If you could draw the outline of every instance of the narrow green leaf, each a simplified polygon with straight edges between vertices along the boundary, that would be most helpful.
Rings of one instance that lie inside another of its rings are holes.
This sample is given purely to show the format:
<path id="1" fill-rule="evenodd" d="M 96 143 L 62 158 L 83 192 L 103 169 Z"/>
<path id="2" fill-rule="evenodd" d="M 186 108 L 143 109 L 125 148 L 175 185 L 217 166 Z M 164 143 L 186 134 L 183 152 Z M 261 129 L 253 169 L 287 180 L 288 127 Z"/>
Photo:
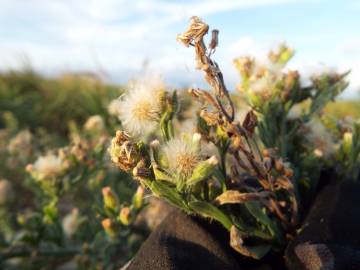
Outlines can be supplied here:
<path id="1" fill-rule="evenodd" d="M 162 197 L 175 206 L 180 208 L 186 211 L 189 211 L 189 208 L 184 201 L 180 193 L 178 193 L 175 189 L 170 187 L 166 184 L 162 182 L 156 181 L 152 181 L 150 187 L 153 193 L 160 197 Z"/>
<path id="2" fill-rule="evenodd" d="M 277 237 L 279 236 L 279 231 L 276 224 L 262 211 L 260 203 L 256 201 L 249 201 L 244 204 L 247 209 L 254 218 L 260 223 L 261 223 L 267 227 L 272 236 Z"/>
<path id="3" fill-rule="evenodd" d="M 192 209 L 197 213 L 205 217 L 213 218 L 214 219 L 221 223 L 226 229 L 230 230 L 231 226 L 232 226 L 232 222 L 230 218 L 218 208 L 211 204 L 207 202 L 203 201 L 194 201 L 189 203 L 190 208 Z"/>

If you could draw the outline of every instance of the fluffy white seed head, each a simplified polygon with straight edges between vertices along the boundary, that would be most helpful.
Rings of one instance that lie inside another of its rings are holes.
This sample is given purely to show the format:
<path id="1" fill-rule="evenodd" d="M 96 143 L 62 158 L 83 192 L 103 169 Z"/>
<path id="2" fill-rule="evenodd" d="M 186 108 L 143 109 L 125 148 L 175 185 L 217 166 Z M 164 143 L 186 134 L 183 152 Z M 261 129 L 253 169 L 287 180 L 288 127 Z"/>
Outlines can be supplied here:
<path id="1" fill-rule="evenodd" d="M 316 153 L 313 153 L 318 156 L 329 157 L 335 150 L 335 145 L 334 141 L 332 137 L 326 129 L 325 126 L 318 120 L 314 119 L 305 125 L 304 134 L 306 141 L 316 149 Z"/>
<path id="2" fill-rule="evenodd" d="M 119 98 L 115 98 L 117 99 L 112 100 L 109 104 L 107 108 L 109 114 L 115 116 L 119 116 L 121 112 L 121 99 Z"/>
<path id="3" fill-rule="evenodd" d="M 64 168 L 64 166 L 63 162 L 60 157 L 56 156 L 52 154 L 47 154 L 49 155 L 39 157 L 34 164 L 33 163 L 30 169 L 31 172 L 36 174 L 36 175 L 39 180 L 43 180 L 47 178 L 55 176 L 62 172 Z"/>
<path id="4" fill-rule="evenodd" d="M 89 117 L 85 123 L 84 125 L 84 129 L 90 131 L 101 131 L 105 129 L 105 124 L 103 118 L 99 115 L 94 115 L 90 117 Z"/>
<path id="5" fill-rule="evenodd" d="M 152 132 L 157 126 L 161 116 L 163 108 L 163 102 L 165 93 L 165 89 L 164 85 L 160 79 L 157 78 L 152 80 L 136 82 L 131 86 L 127 94 L 123 98 L 119 104 L 120 108 L 119 109 L 120 114 L 119 117 L 127 131 L 134 135 L 143 135 Z"/>
<path id="6" fill-rule="evenodd" d="M 79 219 L 79 210 L 76 208 L 74 208 L 71 212 L 65 216 L 62 222 L 62 226 L 65 234 L 68 238 L 69 237 L 73 236 L 76 232 L 80 224 Z"/>
<path id="7" fill-rule="evenodd" d="M 177 138 L 169 141 L 164 148 L 164 153 L 167 158 L 170 171 L 182 177 L 190 177 L 193 171 L 196 166 L 202 159 L 201 151 L 199 142 L 195 142 L 191 140 L 187 140 L 183 138 Z"/>

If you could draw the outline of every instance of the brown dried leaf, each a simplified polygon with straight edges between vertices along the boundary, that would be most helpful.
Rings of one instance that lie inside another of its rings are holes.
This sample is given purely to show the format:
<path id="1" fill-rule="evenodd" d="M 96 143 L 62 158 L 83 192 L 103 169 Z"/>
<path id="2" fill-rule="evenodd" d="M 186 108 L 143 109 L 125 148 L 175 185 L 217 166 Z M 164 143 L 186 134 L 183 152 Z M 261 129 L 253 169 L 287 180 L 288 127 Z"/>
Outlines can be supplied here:
<path id="1" fill-rule="evenodd" d="M 270 195 L 270 193 L 265 191 L 263 192 L 243 193 L 240 192 L 236 190 L 229 190 L 227 191 L 226 191 L 220 195 L 215 199 L 215 203 L 220 204 L 218 205 L 229 204 L 235 204 L 242 203 L 253 200 L 260 200 Z"/>

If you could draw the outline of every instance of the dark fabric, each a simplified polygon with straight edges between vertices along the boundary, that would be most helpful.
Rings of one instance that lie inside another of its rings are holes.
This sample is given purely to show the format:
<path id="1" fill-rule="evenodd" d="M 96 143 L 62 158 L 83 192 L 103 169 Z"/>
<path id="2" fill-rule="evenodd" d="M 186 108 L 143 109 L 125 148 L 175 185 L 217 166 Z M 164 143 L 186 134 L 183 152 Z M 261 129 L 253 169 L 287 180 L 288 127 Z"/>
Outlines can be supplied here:
<path id="1" fill-rule="evenodd" d="M 360 269 L 360 184 L 352 182 L 343 182 L 341 183 L 328 185 L 318 195 L 296 238 L 288 245 L 285 254 L 286 263 L 289 269 L 293 269 L 310 270 L 314 269 L 331 270 L 352 269 L 356 270 Z"/>
<path id="2" fill-rule="evenodd" d="M 228 232 L 216 224 L 209 225 L 209 221 L 203 221 L 189 216 L 177 210 L 175 210 L 162 222 L 144 243 L 131 263 L 128 270 L 144 270 L 148 269 L 155 270 L 167 269 L 172 270 L 212 269 L 235 270 L 241 269 L 232 255 L 233 252 L 228 245 L 222 245 L 220 239 L 228 239 Z"/>
<path id="3" fill-rule="evenodd" d="M 290 242 L 285 252 L 285 258 L 287 269 L 294 270 L 360 270 L 360 183 L 344 182 L 325 186 L 316 198 L 313 205 L 295 239 Z M 177 210 L 169 214 L 144 243 L 130 265 L 128 269 L 135 270 L 157 269 L 162 270 L 168 269 L 172 270 L 213 269 L 239 269 L 278 270 L 285 269 L 283 255 L 268 254 L 261 262 L 248 259 L 243 257 L 229 247 L 229 233 L 216 222 L 211 223 L 207 220 L 189 216 Z"/>

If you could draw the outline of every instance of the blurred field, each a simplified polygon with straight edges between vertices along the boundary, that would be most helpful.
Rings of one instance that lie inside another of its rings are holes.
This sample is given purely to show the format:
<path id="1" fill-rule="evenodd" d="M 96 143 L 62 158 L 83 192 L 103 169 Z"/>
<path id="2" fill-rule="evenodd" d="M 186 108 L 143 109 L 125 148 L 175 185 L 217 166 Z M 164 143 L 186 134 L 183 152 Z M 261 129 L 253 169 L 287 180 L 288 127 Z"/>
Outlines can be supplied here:
<path id="1" fill-rule="evenodd" d="M 48 79 L 31 70 L 25 70 L 21 72 L 15 72 L 11 71 L 0 74 L 0 128 L 11 127 L 15 129 L 22 129 L 27 128 L 34 131 L 40 128 L 46 130 L 46 132 L 55 134 L 64 138 L 69 130 L 69 123 L 83 124 L 88 117 L 92 115 L 100 115 L 106 120 L 108 117 L 107 106 L 111 100 L 119 96 L 123 91 L 123 87 L 118 85 L 113 85 L 105 83 L 95 75 L 89 74 L 80 75 L 66 74 L 62 75 L 57 78 Z M 354 100 L 340 100 L 335 103 L 331 103 L 326 107 L 325 112 L 337 117 L 351 116 L 355 118 L 360 117 L 360 99 Z"/>
<path id="2" fill-rule="evenodd" d="M 84 122 L 90 115 L 98 115 L 103 116 L 106 120 L 108 115 L 106 107 L 109 101 L 119 96 L 122 91 L 121 87 L 104 83 L 94 75 L 88 74 L 80 75 L 64 74 L 55 79 L 48 79 L 38 74 L 31 70 L 25 70 L 21 72 L 8 72 L 0 74 L 0 128 L 4 128 L 12 119 L 16 121 L 10 125 L 16 125 L 18 129 L 28 128 L 32 131 L 40 127 L 44 128 L 47 132 L 65 135 L 68 130 L 68 124 L 71 120 L 78 124 Z"/>
<path id="3" fill-rule="evenodd" d="M 342 100 L 335 102 L 337 103 L 329 103 L 325 109 L 325 112 L 330 114 L 337 118 L 345 117 L 346 116 L 350 116 L 356 119 L 360 117 L 360 99 L 355 99 L 357 100 L 350 100 L 352 101 L 346 100 Z"/>
<path id="4" fill-rule="evenodd" d="M 119 119 L 108 112 L 108 104 L 123 93 L 125 88 L 119 85 L 108 84 L 93 74 L 64 74 L 54 78 L 47 78 L 29 69 L 19 72 L 9 71 L 0 74 L 0 179 L 5 179 L 11 183 L 14 192 L 9 204 L 2 206 L 0 201 L 0 239 L 8 239 L 0 244 L 6 249 L 11 241 L 9 239 L 16 239 L 24 232 L 24 228 L 19 229 L 18 214 L 30 209 L 39 214 L 45 202 L 38 203 L 36 199 L 38 194 L 25 169 L 27 164 L 32 163 L 41 155 L 57 148 L 71 144 L 74 136 L 82 137 L 89 141 L 98 141 L 102 136 L 107 138 L 107 143 L 103 144 L 103 148 L 94 159 L 102 165 L 110 137 L 121 127 Z M 103 262 L 105 264 L 114 261 L 113 255 L 122 254 L 113 266 L 122 265 L 132 256 L 149 231 L 135 232 L 129 231 L 124 237 L 121 243 L 106 242 L 102 237 L 100 243 L 96 232 L 102 231 L 99 222 L 99 210 L 102 206 L 101 191 L 102 186 L 111 186 L 123 201 L 130 201 L 135 188 L 134 182 L 122 173 L 105 166 L 86 176 L 87 180 L 75 185 L 59 201 L 59 222 L 72 208 L 77 207 L 82 210 L 82 214 L 94 223 L 82 231 L 90 231 L 71 243 L 79 246 L 83 242 L 93 243 L 93 248 L 101 250 L 105 242 L 113 252 L 104 251 L 93 263 Z M 341 100 L 335 103 L 331 103 L 325 108 L 324 113 L 339 118 L 350 116 L 354 118 L 360 118 L 360 99 L 353 100 Z M 192 102 L 184 90 L 180 95 L 182 105 L 177 120 L 185 120 L 193 113 Z M 89 134 L 84 125 L 91 116 L 100 116 L 104 123 L 102 133 Z M 30 259 L 33 266 L 24 269 L 38 269 L 42 266 L 48 265 L 48 261 L 36 258 Z M 34 242 L 39 246 L 49 244 L 46 236 L 41 236 Z M 234 99 L 238 105 L 244 103 L 240 96 L 234 93 Z M 25 260 L 14 265 L 15 269 L 20 265 L 24 266 L 29 264 Z M 32 227 L 31 233 L 38 232 L 40 227 Z M 10 197 L 3 193 L 0 197 Z M 59 238 L 64 239 L 63 235 L 59 233 Z M 7 268 L 13 264 L 6 264 Z M 90 208 L 91 203 L 95 205 Z"/>

